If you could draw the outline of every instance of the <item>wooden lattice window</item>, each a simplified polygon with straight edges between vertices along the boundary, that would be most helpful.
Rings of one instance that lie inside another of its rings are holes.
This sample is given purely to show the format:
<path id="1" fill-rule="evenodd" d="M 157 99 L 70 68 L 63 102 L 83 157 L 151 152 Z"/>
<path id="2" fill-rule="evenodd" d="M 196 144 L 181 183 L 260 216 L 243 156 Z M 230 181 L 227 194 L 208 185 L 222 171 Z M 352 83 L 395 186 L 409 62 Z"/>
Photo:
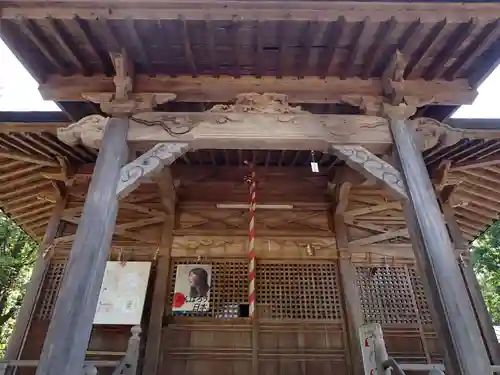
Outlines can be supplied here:
<path id="1" fill-rule="evenodd" d="M 415 300 L 412 294 L 412 285 L 407 267 L 401 266 L 388 266 L 376 267 L 361 266 L 356 267 L 357 279 L 361 301 L 361 306 L 365 322 L 375 322 L 386 325 L 401 324 L 418 324 L 417 308 L 415 304 Z"/>
<path id="2" fill-rule="evenodd" d="M 235 318 L 240 316 L 240 311 L 241 305 L 248 304 L 248 262 L 243 260 L 231 261 L 223 261 L 212 260 L 200 262 L 212 265 L 211 280 L 210 303 L 209 310 L 205 312 L 190 312 L 182 313 L 183 316 L 205 316 L 217 318 Z M 174 259 L 172 263 L 170 283 L 170 306 L 172 306 L 177 266 L 181 264 L 193 264 L 200 263 L 192 259 Z"/>
<path id="3" fill-rule="evenodd" d="M 342 319 L 342 311 L 339 293 L 337 265 L 332 263 L 290 264 L 276 263 L 270 264 L 257 264 L 256 282 L 257 288 L 257 310 L 261 318 L 282 319 L 319 319 L 338 320 Z"/>
<path id="4" fill-rule="evenodd" d="M 52 315 L 62 281 L 66 263 L 56 261 L 52 261 L 49 265 L 45 275 L 43 286 L 39 298 L 35 315 L 38 320 L 50 320 Z"/>
<path id="5" fill-rule="evenodd" d="M 416 269 L 410 267 L 408 270 L 410 277 L 413 290 L 415 296 L 416 302 L 420 316 L 421 324 L 432 324 L 432 320 L 428 302 L 427 298 L 425 294 L 424 287 Z"/>

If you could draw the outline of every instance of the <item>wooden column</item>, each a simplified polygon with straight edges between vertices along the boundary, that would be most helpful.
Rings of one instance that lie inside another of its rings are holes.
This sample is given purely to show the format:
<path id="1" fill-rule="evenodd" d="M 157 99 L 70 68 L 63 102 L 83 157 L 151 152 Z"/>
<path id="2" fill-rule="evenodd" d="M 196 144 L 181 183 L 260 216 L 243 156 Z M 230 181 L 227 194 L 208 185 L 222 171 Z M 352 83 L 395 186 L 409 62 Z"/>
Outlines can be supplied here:
<path id="1" fill-rule="evenodd" d="M 472 267 L 470 260 L 464 260 L 460 266 L 469 297 L 473 307 L 475 314 L 491 363 L 496 365 L 500 365 L 500 346 L 494 329 L 492 320 L 481 292 L 480 287 Z M 462 236 L 461 230 L 456 221 L 453 210 L 449 203 L 443 203 L 441 207 L 451 235 L 454 243 L 460 249 L 466 249 L 466 243 Z"/>
<path id="2" fill-rule="evenodd" d="M 112 118 L 107 123 L 102 146 L 100 150 L 86 199 L 81 220 L 79 224 L 51 321 L 45 341 L 40 361 L 36 371 L 36 375 L 54 375 L 59 374 L 76 375 L 81 374 L 97 304 L 116 221 L 118 205 L 116 191 L 121 169 L 128 155 L 126 137 L 128 129 L 128 119 L 120 118 Z"/>
<path id="3" fill-rule="evenodd" d="M 38 254 L 30 280 L 28 284 L 21 308 L 16 319 L 14 329 L 10 337 L 4 358 L 6 360 L 14 360 L 19 359 L 23 348 L 26 336 L 28 332 L 40 291 L 42 287 L 49 260 L 44 258 L 44 252 L 52 243 L 57 234 L 59 227 L 63 211 L 66 206 L 67 198 L 62 196 L 58 196 L 56 203 L 51 216 L 49 220 L 45 234 L 39 249 Z"/>
<path id="4" fill-rule="evenodd" d="M 438 204 L 436 196 L 422 157 L 414 141 L 412 132 L 404 121 L 393 119 L 390 125 L 394 139 L 397 156 L 404 178 L 408 196 L 405 212 L 416 257 L 422 278 L 427 285 L 427 290 L 435 311 L 435 320 L 446 348 L 448 372 L 457 375 L 491 375 L 490 363 L 476 322 L 474 312 L 470 303 L 455 256 L 450 238 Z"/>
<path id="5" fill-rule="evenodd" d="M 359 328 L 363 323 L 359 291 L 356 282 L 356 271 L 351 259 L 348 246 L 348 236 L 343 214 L 348 204 L 348 197 L 351 184 L 348 182 L 344 182 L 335 188 L 336 204 L 335 210 L 333 216 L 336 242 L 340 257 L 339 266 L 343 299 L 345 304 L 346 320 L 347 324 L 351 366 L 353 375 L 364 375 L 363 363 L 360 344 L 359 332 Z"/>
<path id="6" fill-rule="evenodd" d="M 159 360 L 163 329 L 163 318 L 165 311 L 165 307 L 167 302 L 168 284 L 170 273 L 171 250 L 173 235 L 174 217 L 170 214 L 166 219 L 165 223 L 162 229 L 161 241 L 158 253 L 155 282 L 146 341 L 145 359 L 144 361 L 143 374 L 148 375 L 157 375 Z"/>

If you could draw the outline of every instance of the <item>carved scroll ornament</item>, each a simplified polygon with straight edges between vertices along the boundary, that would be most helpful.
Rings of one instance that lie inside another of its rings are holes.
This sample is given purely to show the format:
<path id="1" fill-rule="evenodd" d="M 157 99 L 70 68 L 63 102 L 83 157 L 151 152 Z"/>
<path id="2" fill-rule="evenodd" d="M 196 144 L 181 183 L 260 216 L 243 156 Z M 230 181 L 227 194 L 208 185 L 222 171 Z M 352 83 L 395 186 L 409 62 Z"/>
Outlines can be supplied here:
<path id="1" fill-rule="evenodd" d="M 189 148 L 188 144 L 184 143 L 161 143 L 156 145 L 151 149 L 133 161 L 122 167 L 120 178 L 117 189 L 117 194 L 118 198 L 123 198 L 136 188 L 144 179 L 149 179 L 162 170 L 166 165 L 170 165 L 172 163 L 180 156 L 187 152 Z"/>
<path id="2" fill-rule="evenodd" d="M 332 145 L 333 153 L 346 162 L 350 167 L 369 178 L 374 177 L 388 187 L 400 198 L 407 198 L 406 191 L 401 173 L 391 165 L 370 152 L 361 146 L 355 145 Z"/>

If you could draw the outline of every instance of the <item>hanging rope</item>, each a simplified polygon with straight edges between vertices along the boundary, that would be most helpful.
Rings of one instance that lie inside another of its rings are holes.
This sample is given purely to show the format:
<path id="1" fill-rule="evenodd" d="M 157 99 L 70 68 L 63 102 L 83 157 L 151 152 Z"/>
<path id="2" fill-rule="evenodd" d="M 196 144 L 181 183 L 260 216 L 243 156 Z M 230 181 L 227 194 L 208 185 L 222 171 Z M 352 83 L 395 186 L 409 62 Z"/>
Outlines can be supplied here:
<path id="1" fill-rule="evenodd" d="M 253 320 L 255 311 L 255 269 L 256 265 L 255 248 L 255 219 L 256 197 L 256 187 L 255 172 L 253 168 L 253 164 L 249 163 L 251 172 L 245 179 L 249 186 L 249 211 L 250 215 L 249 224 L 249 244 L 248 248 L 249 266 L 249 316 L 251 320 Z"/>

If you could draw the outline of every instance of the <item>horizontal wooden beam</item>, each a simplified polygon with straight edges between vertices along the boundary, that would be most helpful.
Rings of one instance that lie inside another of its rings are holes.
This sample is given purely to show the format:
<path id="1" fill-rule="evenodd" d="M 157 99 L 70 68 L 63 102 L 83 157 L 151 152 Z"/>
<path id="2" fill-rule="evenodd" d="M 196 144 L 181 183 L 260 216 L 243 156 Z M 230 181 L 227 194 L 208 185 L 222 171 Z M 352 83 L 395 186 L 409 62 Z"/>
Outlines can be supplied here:
<path id="1" fill-rule="evenodd" d="M 307 112 L 287 113 L 196 112 L 192 113 L 148 112 L 131 117 L 127 141 L 132 142 L 171 143 L 188 143 L 191 149 L 243 149 L 284 150 L 328 150 L 330 143 L 348 143 L 361 144 L 374 152 L 383 153 L 392 143 L 387 120 L 373 116 L 335 115 L 313 115 Z M 99 148 L 107 121 L 104 117 L 90 116 L 63 129 L 58 130 L 58 138 L 70 145 L 82 143 L 89 147 Z"/>
<path id="2" fill-rule="evenodd" d="M 8 2 L 0 7 L 1 18 L 12 19 L 21 17 L 40 19 L 51 17 L 62 19 L 72 19 L 76 16 L 85 19 L 107 18 L 117 20 L 126 18 L 161 20 L 204 20 L 208 18 L 215 21 L 236 19 L 245 21 L 258 20 L 305 20 L 330 21 L 342 15 L 350 22 L 359 22 L 367 18 L 374 22 L 385 22 L 394 14 L 399 22 L 406 23 L 419 19 L 423 23 L 435 23 L 440 21 L 446 16 L 447 23 L 468 22 L 472 16 L 483 22 L 491 22 L 497 19 L 499 8 L 497 3 L 482 3 L 428 2 L 424 3 L 402 2 L 369 2 L 360 4 L 356 1 L 335 2 L 337 1 L 320 1 L 316 2 L 306 1 L 233 1 L 229 2 L 216 0 L 211 2 L 196 0 L 178 1 L 151 0 L 140 2 L 129 0 L 106 0 L 102 1 L 90 0 L 51 0 L 47 1 L 35 0 L 18 0 L 13 2 Z"/>
<path id="3" fill-rule="evenodd" d="M 68 122 L 25 122 L 18 121 L 14 122 L 0 122 L 0 133 L 37 133 L 51 133 L 55 134 L 58 128 L 66 126 Z"/>
<path id="4" fill-rule="evenodd" d="M 286 77 L 279 79 L 272 77 L 255 78 L 251 77 L 242 77 L 237 79 L 230 77 L 188 77 L 184 76 L 173 78 L 169 76 L 160 76 L 151 77 L 144 75 L 135 76 L 134 90 L 138 93 L 172 93 L 176 95 L 176 100 L 186 102 L 229 102 L 242 93 L 276 93 L 288 95 L 288 101 L 294 103 L 335 103 L 344 102 L 345 97 L 353 96 L 378 97 L 383 94 L 383 85 L 380 79 L 370 79 L 364 80 L 356 78 L 342 80 L 334 77 L 323 79 L 312 77 L 306 77 L 301 79 Z M 44 100 L 65 101 L 83 101 L 85 96 L 101 93 L 114 93 L 113 77 L 97 76 L 72 76 L 68 77 L 58 76 L 50 76 L 39 88 Z M 471 88 L 466 80 L 444 81 L 406 80 L 401 95 L 417 98 L 423 102 L 451 105 L 471 104 L 477 96 L 477 91 Z"/>
<path id="5" fill-rule="evenodd" d="M 217 107 L 213 111 L 184 113 L 178 112 L 150 112 L 138 114 L 131 118 L 127 138 L 128 142 L 143 143 L 187 143 L 192 150 L 203 149 L 293 150 L 305 150 L 328 151 L 331 144 L 360 145 L 375 154 L 385 154 L 393 142 L 386 119 L 377 116 L 357 115 L 317 115 L 302 111 L 299 107 L 285 106 L 278 111 L 273 107 L 268 108 L 264 106 L 253 112 L 246 112 L 245 108 L 256 108 L 251 106 L 240 106 L 236 104 L 228 109 Z M 457 130 L 431 119 L 419 118 L 409 123 L 417 129 L 418 138 L 423 150 L 434 146 L 439 142 L 445 145 L 455 144 L 462 139 L 500 139 L 500 131 L 470 131 L 461 129 Z M 58 128 L 58 138 L 69 145 L 83 144 L 93 148 L 99 148 L 107 121 L 103 116 L 91 115 L 65 128 Z"/>

